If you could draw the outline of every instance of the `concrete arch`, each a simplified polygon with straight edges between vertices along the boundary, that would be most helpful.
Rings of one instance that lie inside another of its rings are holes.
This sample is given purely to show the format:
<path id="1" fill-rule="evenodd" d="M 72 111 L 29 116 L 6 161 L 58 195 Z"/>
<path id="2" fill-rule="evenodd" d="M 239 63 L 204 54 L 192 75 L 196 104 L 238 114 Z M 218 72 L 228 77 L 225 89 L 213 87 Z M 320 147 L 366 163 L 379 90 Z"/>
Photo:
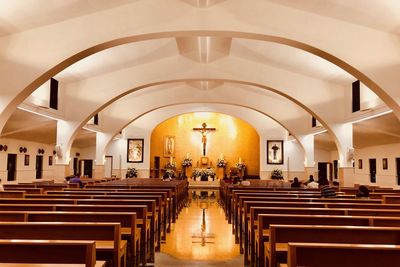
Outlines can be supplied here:
<path id="1" fill-rule="evenodd" d="M 244 81 L 234 80 L 213 79 L 212 81 L 227 82 L 238 84 L 248 85 L 275 93 L 287 99 L 291 102 L 299 106 L 307 112 L 311 114 L 319 120 L 333 136 L 338 148 L 339 153 L 345 153 L 346 145 L 341 144 L 340 139 L 336 135 L 335 131 L 329 124 L 325 123 L 324 119 L 317 114 L 309 108 L 291 96 L 287 95 L 276 89 L 267 86 Z M 86 119 L 75 126 L 73 131 L 68 139 L 69 140 L 65 147 L 66 152 L 71 146 L 74 138 L 77 132 L 92 116 L 113 103 L 117 101 L 130 94 L 146 88 L 163 84 L 170 84 L 180 82 L 192 81 L 207 80 L 203 78 L 197 79 L 176 80 L 153 82 L 155 83 L 140 86 L 127 91 L 111 99 L 107 102 L 102 105 L 92 112 Z M 289 132 L 295 133 L 292 128 Z"/>
<path id="2" fill-rule="evenodd" d="M 261 139 L 273 136 L 277 138 L 278 136 L 276 131 L 268 133 L 266 129 L 270 127 L 263 127 L 263 123 L 254 120 L 253 116 L 249 121 L 249 117 L 240 113 L 246 112 L 246 110 L 257 115 L 257 117 L 263 117 L 268 118 L 281 127 L 287 131 L 287 127 L 278 121 L 271 115 L 259 110 L 255 109 L 252 107 L 240 106 L 239 111 L 234 110 L 237 105 L 228 103 L 214 102 L 205 103 L 192 101 L 194 102 L 180 102 L 174 103 L 143 112 L 124 125 L 124 127 L 135 121 L 139 120 L 146 116 L 146 122 L 149 118 L 151 122 L 147 127 L 140 123 L 137 127 L 142 130 L 146 129 L 151 133 L 157 125 L 163 121 L 174 116 L 190 112 L 216 112 L 225 114 L 239 118 L 245 121 L 256 129 Z M 102 144 L 96 147 L 96 162 L 102 162 L 103 156 L 113 142 L 113 138 L 117 132 L 115 134 L 106 136 L 101 133 L 97 135 Z M 306 158 L 309 157 L 313 160 L 313 155 L 309 155 L 304 148 L 305 145 L 302 141 L 302 136 L 297 142 Z M 266 161 L 264 153 L 260 157 L 260 164 L 264 166 Z M 264 148 L 265 144 L 263 142 L 259 144 Z M 153 111 L 157 113 L 157 115 L 152 116 Z M 204 106 L 199 106 L 199 104 L 204 104 Z M 151 119 L 151 117 L 156 118 L 156 120 Z M 121 128 L 115 131 L 123 130 Z M 264 170 L 266 167 L 261 168 Z M 276 127 L 272 127 L 271 130 Z M 131 131 L 134 131 L 134 127 Z M 144 137 L 146 140 L 146 134 Z"/>
<path id="3" fill-rule="evenodd" d="M 291 39 L 277 36 L 254 33 L 230 31 L 197 30 L 199 31 L 177 31 L 150 33 L 126 37 L 113 40 L 93 46 L 67 58 L 38 77 L 27 86 L 12 99 L 5 107 L 0 116 L 0 129 L 3 129 L 5 123 L 16 107 L 38 87 L 50 78 L 74 63 L 90 55 L 108 48 L 128 43 L 163 38 L 197 36 L 211 36 L 222 37 L 239 38 L 272 42 L 286 45 L 303 50 L 325 59 L 345 70 L 364 83 L 382 99 L 393 111 L 396 116 L 400 119 L 400 107 L 394 98 L 376 83 L 362 72 L 348 63 L 333 55 L 316 47 Z"/>

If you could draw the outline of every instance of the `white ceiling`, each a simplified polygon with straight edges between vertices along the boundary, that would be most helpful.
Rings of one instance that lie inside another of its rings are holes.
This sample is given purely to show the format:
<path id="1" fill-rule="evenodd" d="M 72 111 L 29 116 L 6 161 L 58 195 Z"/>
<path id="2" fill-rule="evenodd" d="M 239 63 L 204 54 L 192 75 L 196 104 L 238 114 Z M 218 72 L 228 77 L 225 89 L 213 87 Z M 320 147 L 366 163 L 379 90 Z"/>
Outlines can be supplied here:
<path id="1" fill-rule="evenodd" d="M 90 56 L 70 66 L 54 77 L 64 83 L 72 83 L 119 70 L 149 64 L 170 57 L 182 57 L 182 60 L 193 59 L 196 66 L 200 64 L 206 70 L 207 63 L 214 62 L 226 57 L 237 58 L 280 69 L 349 88 L 355 78 L 332 63 L 299 49 L 275 43 L 251 40 L 211 37 L 193 37 L 185 38 L 165 38 L 122 45 L 105 50 Z M 139 2 L 138 0 L 0 0 L 0 37 L 48 25 L 132 3 Z M 360 25 L 400 35 L 400 0 L 264 0 L 283 6 Z M 3 137 L 20 139 L 52 144 L 56 143 L 56 121 L 39 116 L 17 109 L 7 123 L 1 135 Z M 354 124 L 354 147 L 362 147 L 400 142 L 400 124 L 393 114 Z M 82 129 L 73 145 L 75 147 L 86 147 L 95 145 L 95 133 Z M 325 133 L 315 136 L 316 147 L 334 151 L 336 147 L 330 135 Z M 182 2 L 201 8 L 210 8 L 226 1 L 222 0 L 182 0 Z M 221 83 L 210 83 L 196 82 L 189 85 L 204 90 L 209 90 L 221 86 Z M 145 90 L 164 90 L 174 84 L 168 84 L 155 89 Z M 249 91 L 256 89 L 246 86 L 240 86 Z M 263 95 L 274 95 L 269 92 L 264 92 Z"/>
<path id="2" fill-rule="evenodd" d="M 265 0 L 267 1 L 308 12 L 341 20 L 355 24 L 361 25 L 379 30 L 397 34 L 400 34 L 400 1 L 396 0 L 303 0 L 299 1 L 293 0 Z"/>
<path id="3" fill-rule="evenodd" d="M 11 34 L 63 21 L 69 19 L 111 8 L 134 2 L 139 0 L 55 0 L 0 0 L 0 36 Z"/>

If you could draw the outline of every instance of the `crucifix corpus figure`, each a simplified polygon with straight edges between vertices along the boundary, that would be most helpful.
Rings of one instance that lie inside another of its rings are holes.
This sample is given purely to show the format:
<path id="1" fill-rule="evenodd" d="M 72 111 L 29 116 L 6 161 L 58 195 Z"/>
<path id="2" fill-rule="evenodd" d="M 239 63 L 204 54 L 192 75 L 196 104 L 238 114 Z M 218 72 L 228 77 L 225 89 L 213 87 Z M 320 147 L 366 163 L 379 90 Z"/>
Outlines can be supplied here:
<path id="1" fill-rule="evenodd" d="M 271 149 L 273 150 L 273 159 L 276 160 L 277 160 L 277 152 L 280 148 L 275 144 L 274 144 Z"/>
<path id="2" fill-rule="evenodd" d="M 206 156 L 206 151 L 207 135 L 210 131 L 214 131 L 217 129 L 215 128 L 207 128 L 207 124 L 205 122 L 202 124 L 202 128 L 193 128 L 194 131 L 198 131 L 202 134 L 203 152 L 203 156 Z"/>

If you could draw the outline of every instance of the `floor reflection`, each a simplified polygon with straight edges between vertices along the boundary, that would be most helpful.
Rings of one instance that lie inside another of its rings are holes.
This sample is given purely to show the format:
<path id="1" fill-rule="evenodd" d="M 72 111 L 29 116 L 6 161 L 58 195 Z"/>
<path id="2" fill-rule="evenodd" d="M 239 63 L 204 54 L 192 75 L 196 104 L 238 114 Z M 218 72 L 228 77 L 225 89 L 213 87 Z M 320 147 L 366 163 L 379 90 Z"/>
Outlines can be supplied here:
<path id="1" fill-rule="evenodd" d="M 239 248 L 234 239 L 231 226 L 226 222 L 223 210 L 219 204 L 218 190 L 204 190 L 196 189 L 189 192 L 191 197 L 190 201 L 185 209 L 181 213 L 171 232 L 167 237 L 167 243 L 162 245 L 161 252 L 168 254 L 179 259 L 202 260 L 225 260 L 234 258 L 239 255 Z"/>

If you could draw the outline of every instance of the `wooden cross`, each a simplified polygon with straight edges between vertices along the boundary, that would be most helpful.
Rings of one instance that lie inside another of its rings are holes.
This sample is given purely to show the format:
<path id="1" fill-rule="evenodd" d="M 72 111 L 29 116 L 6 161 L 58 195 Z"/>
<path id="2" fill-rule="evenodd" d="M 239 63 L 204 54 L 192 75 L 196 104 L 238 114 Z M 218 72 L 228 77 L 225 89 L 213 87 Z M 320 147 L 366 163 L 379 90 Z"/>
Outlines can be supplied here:
<path id="1" fill-rule="evenodd" d="M 206 135 L 211 131 L 215 131 L 217 129 L 215 128 L 207 128 L 207 124 L 205 122 L 202 124 L 202 128 L 193 128 L 194 131 L 198 131 L 202 134 L 203 152 L 203 156 L 206 156 L 206 145 L 207 139 Z"/>

